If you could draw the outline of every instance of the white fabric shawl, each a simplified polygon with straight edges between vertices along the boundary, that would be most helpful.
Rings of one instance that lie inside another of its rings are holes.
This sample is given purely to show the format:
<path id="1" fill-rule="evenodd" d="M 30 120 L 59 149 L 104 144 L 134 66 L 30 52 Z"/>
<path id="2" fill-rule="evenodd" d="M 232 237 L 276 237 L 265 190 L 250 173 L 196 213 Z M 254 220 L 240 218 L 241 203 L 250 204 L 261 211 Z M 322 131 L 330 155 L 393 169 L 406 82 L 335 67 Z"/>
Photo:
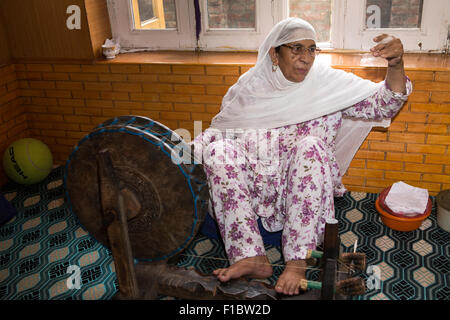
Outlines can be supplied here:
<path id="1" fill-rule="evenodd" d="M 305 122 L 349 107 L 356 103 L 361 101 L 375 93 L 383 83 L 376 83 L 361 78 L 351 73 L 334 69 L 319 59 L 315 60 L 308 74 L 302 82 L 292 82 L 286 79 L 278 67 L 276 72 L 272 72 L 272 63 L 269 53 L 269 48 L 296 41 L 308 39 L 316 41 L 315 31 L 309 23 L 299 18 L 288 18 L 275 25 L 260 47 L 258 53 L 256 65 L 240 77 L 237 82 L 228 91 L 223 99 L 220 111 L 212 120 L 211 128 L 223 131 L 227 129 L 270 129 Z M 351 160 L 373 126 L 388 126 L 390 121 L 379 122 L 357 121 L 345 118 L 336 138 L 336 156 L 342 175 L 346 171 Z"/>

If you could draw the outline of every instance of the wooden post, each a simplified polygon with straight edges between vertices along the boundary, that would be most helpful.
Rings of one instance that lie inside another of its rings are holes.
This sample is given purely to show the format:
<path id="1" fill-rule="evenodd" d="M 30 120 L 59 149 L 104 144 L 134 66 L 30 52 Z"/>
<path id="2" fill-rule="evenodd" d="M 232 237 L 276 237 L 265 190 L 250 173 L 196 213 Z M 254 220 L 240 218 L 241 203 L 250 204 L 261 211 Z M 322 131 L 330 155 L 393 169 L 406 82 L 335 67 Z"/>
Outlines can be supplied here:
<path id="1" fill-rule="evenodd" d="M 321 300 L 333 300 L 335 296 L 338 266 L 337 263 L 339 256 L 340 244 L 340 240 L 338 234 L 338 221 L 335 219 L 327 219 L 325 229 L 324 239 L 323 266 L 322 281 Z"/>
<path id="2" fill-rule="evenodd" d="M 119 182 L 114 174 L 114 170 L 110 156 L 107 149 L 102 149 L 97 156 L 98 172 L 100 197 L 103 217 L 103 221 L 107 233 L 110 246 L 114 259 L 115 269 L 118 280 L 120 293 L 114 298 L 132 299 L 136 299 L 140 296 L 135 272 L 131 246 L 128 233 L 127 218 L 124 207 L 123 197 L 119 191 Z"/>
<path id="3" fill-rule="evenodd" d="M 339 258 L 340 245 L 340 241 L 338 233 L 338 221 L 335 219 L 327 219 L 325 228 L 323 258 L 328 259 L 328 258 L 335 259 Z"/>

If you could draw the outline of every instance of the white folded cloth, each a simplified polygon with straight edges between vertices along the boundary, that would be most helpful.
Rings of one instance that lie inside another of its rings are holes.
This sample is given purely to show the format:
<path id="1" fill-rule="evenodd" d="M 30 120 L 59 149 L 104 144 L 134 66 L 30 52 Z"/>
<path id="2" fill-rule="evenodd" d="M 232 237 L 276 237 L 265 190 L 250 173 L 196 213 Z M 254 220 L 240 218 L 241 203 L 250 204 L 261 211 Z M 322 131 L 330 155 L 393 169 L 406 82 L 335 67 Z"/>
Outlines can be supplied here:
<path id="1" fill-rule="evenodd" d="M 385 199 L 385 203 L 393 212 L 407 216 L 413 216 L 424 213 L 426 209 L 428 202 L 429 197 L 428 190 L 412 186 L 400 181 L 393 184 L 388 194 Z"/>

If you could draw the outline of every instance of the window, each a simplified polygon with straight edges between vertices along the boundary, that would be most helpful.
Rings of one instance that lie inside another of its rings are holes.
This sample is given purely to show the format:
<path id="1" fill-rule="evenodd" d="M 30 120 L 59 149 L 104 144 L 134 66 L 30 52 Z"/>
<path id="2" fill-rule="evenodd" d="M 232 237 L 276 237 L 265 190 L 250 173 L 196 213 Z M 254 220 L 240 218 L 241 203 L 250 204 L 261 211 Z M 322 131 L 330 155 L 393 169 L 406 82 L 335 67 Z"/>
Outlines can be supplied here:
<path id="1" fill-rule="evenodd" d="M 316 31 L 317 35 L 317 39 L 319 43 L 330 43 L 331 39 L 331 26 L 332 0 L 289 0 L 289 17 L 298 17 L 303 19 L 307 21 L 313 25 Z"/>
<path id="2" fill-rule="evenodd" d="M 275 23 L 273 13 L 273 2 L 269 0 L 199 0 L 200 5 L 200 9 L 202 13 L 201 20 L 201 32 L 199 38 L 198 46 L 205 50 L 227 50 L 231 49 L 246 50 L 256 50 Z"/>
<path id="3" fill-rule="evenodd" d="M 175 8 L 174 1 L 166 1 L 165 5 L 162 0 L 132 0 L 132 17 L 134 24 L 134 29 L 162 29 L 171 28 L 176 29 L 176 19 L 173 19 L 175 25 L 170 25 L 166 26 L 165 10 L 166 12 L 169 7 L 169 15 L 175 15 Z"/>
<path id="4" fill-rule="evenodd" d="M 365 19 L 366 23 L 366 27 L 374 29 L 379 28 L 420 28 L 422 15 L 423 4 L 423 0 L 366 0 L 366 15 Z"/>
<path id="5" fill-rule="evenodd" d="M 405 50 L 410 51 L 440 50 L 445 46 L 448 28 L 447 23 L 450 19 L 450 2 L 446 0 L 289 0 L 289 6 L 288 15 L 302 18 L 310 22 L 316 29 L 320 47 L 340 49 L 368 50 L 374 45 L 373 38 L 381 33 L 388 33 L 402 39 Z"/>
<path id="6" fill-rule="evenodd" d="M 448 30 L 448 23 L 450 16 L 450 2 L 447 0 L 368 0 L 364 1 L 356 0 L 346 0 L 346 6 L 339 9 L 345 14 L 341 15 L 348 18 L 341 21 L 341 29 L 336 37 L 337 47 L 363 50 L 367 50 L 375 44 L 371 40 L 377 35 L 384 33 L 388 33 L 401 39 L 406 51 L 441 51 L 444 47 L 446 42 Z"/>
<path id="7" fill-rule="evenodd" d="M 112 26 L 113 37 L 119 40 L 122 47 L 132 50 L 159 50 L 163 49 L 180 50 L 257 50 L 259 46 L 274 24 L 286 17 L 293 16 L 302 18 L 310 22 L 317 31 L 319 46 L 323 48 L 340 49 L 367 50 L 374 45 L 372 38 L 382 33 L 388 33 L 401 38 L 406 51 L 440 51 L 445 47 L 450 19 L 450 1 L 446 0 L 107 0 Z"/>
<path id="8" fill-rule="evenodd" d="M 256 25 L 255 21 L 256 17 L 256 0 L 227 1 L 219 0 L 206 0 L 207 21 L 207 29 L 212 30 L 234 29 L 238 29 L 240 30 L 245 29 L 254 31 Z"/>
<path id="9" fill-rule="evenodd" d="M 169 49 L 184 50 L 190 50 L 195 48 L 195 11 L 190 1 L 184 0 L 107 0 L 113 37 L 118 40 L 121 46 L 126 51 L 155 50 Z"/>

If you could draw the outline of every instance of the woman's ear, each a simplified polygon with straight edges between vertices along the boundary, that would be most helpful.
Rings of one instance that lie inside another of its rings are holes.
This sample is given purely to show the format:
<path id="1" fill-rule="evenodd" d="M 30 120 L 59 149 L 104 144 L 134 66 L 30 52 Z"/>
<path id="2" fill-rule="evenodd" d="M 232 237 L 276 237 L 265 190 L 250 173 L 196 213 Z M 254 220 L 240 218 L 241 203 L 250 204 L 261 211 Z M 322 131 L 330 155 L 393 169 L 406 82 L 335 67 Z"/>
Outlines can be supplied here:
<path id="1" fill-rule="evenodd" d="M 274 65 L 278 65 L 278 54 L 275 49 L 274 47 L 273 47 L 269 49 L 269 54 L 272 61 L 273 66 Z"/>

